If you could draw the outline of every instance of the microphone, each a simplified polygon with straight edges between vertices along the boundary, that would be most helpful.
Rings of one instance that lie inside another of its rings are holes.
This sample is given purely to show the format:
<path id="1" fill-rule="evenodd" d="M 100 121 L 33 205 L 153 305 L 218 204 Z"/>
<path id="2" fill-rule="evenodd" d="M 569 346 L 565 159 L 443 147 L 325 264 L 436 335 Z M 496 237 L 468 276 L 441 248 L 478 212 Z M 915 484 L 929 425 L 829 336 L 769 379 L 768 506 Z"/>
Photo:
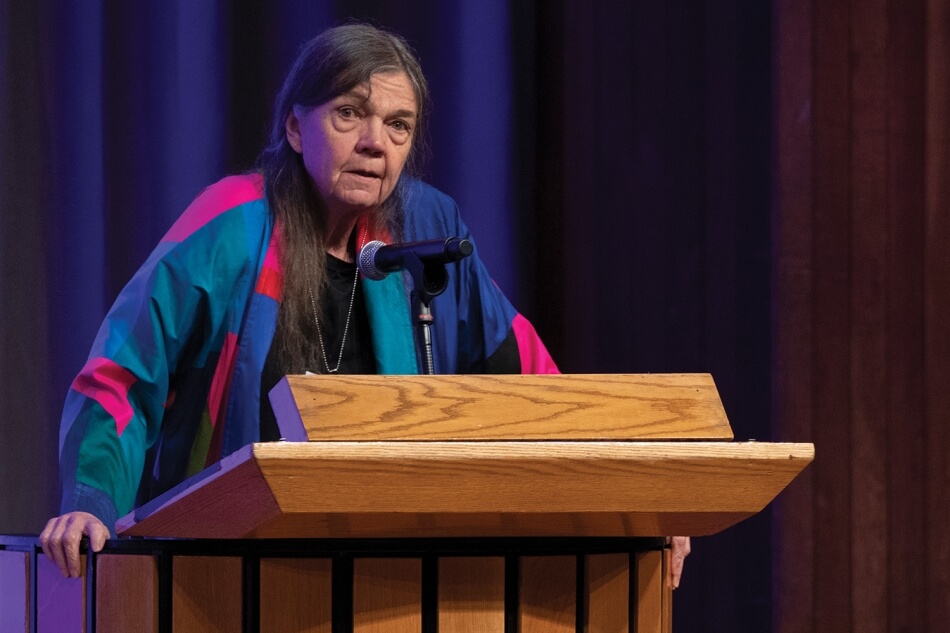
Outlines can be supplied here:
<path id="1" fill-rule="evenodd" d="M 365 277 L 372 280 L 381 280 L 391 273 L 407 268 L 406 259 L 414 257 L 425 266 L 432 264 L 443 264 L 457 262 L 471 254 L 473 250 L 473 242 L 456 236 L 437 239 L 392 245 L 387 245 L 380 241 L 371 241 L 361 249 L 357 259 L 359 272 Z"/>

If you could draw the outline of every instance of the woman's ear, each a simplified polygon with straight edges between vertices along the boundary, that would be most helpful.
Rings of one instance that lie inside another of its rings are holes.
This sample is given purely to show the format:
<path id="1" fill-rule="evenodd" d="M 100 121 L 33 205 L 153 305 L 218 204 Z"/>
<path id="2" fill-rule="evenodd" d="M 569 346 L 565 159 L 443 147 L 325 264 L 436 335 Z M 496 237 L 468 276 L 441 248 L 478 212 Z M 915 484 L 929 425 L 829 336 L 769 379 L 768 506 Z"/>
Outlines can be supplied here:
<path id="1" fill-rule="evenodd" d="M 286 137 L 290 145 L 298 154 L 302 153 L 302 145 L 300 129 L 300 122 L 297 113 L 296 107 L 294 107 L 289 114 L 285 123 L 285 127 Z"/>

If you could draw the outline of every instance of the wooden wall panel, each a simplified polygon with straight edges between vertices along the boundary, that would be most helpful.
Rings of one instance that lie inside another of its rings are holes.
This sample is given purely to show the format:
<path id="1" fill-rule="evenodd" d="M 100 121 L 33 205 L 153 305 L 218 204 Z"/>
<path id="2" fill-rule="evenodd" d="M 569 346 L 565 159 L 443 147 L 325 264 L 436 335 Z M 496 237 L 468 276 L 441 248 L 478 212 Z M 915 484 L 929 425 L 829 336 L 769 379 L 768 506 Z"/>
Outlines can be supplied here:
<path id="1" fill-rule="evenodd" d="M 821 70 L 814 75 L 813 117 L 815 198 L 813 209 L 806 211 L 813 213 L 814 328 L 811 342 L 814 346 L 814 419 L 813 440 L 817 447 L 835 447 L 835 459 L 817 459 L 814 465 L 818 490 L 824 502 L 815 506 L 815 550 L 820 553 L 823 563 L 815 568 L 816 582 L 823 587 L 849 587 L 851 580 L 850 548 L 841 547 L 841 535 L 851 532 L 851 403 L 849 398 L 851 373 L 849 341 L 851 330 L 849 296 L 850 270 L 850 143 L 849 124 L 850 64 L 849 50 L 850 4 L 848 0 L 829 0 L 814 3 L 814 67 Z M 815 622 L 819 630 L 847 631 L 851 612 L 850 594 L 838 590 L 815 593 Z"/>
<path id="2" fill-rule="evenodd" d="M 853 448 L 851 464 L 842 464 L 850 468 L 851 524 L 846 531 L 852 535 L 853 549 L 866 554 L 852 559 L 850 584 L 853 588 L 850 617 L 858 630 L 879 633 L 886 631 L 887 590 L 884 573 L 887 562 L 887 463 L 878 458 L 887 448 L 887 360 L 886 347 L 887 301 L 886 282 L 887 208 L 881 202 L 887 196 L 886 89 L 886 0 L 873 0 L 852 16 L 850 47 L 855 59 L 851 65 L 850 172 L 851 208 L 841 210 L 849 212 L 851 237 L 850 267 L 863 273 L 851 276 L 850 291 L 851 332 L 849 365 L 865 368 L 859 375 L 852 372 L 850 390 Z M 850 548 L 840 552 L 850 557 Z"/>
<path id="3" fill-rule="evenodd" d="M 887 24 L 887 151 L 888 161 L 886 209 L 888 217 L 886 258 L 888 266 L 887 382 L 888 452 L 883 456 L 888 468 L 888 610 L 889 630 L 923 631 L 927 612 L 919 597 L 927 594 L 923 573 L 926 568 L 917 548 L 910 544 L 924 542 L 923 393 L 923 304 L 922 231 L 924 188 L 924 47 L 926 39 L 923 2 L 894 2 L 888 3 Z"/>
<path id="4" fill-rule="evenodd" d="M 778 439 L 813 440 L 817 446 L 814 472 L 792 486 L 775 510 L 775 632 L 942 630 L 950 616 L 950 540 L 944 527 L 950 519 L 950 432 L 950 254 L 950 87 L 950 1 L 908 3 L 897 0 L 830 0 L 809 4 L 776 1 L 775 60 L 776 182 L 775 213 L 774 425 Z M 795 48 L 810 54 L 796 58 Z"/>
<path id="5" fill-rule="evenodd" d="M 925 132 L 924 319 L 925 444 L 926 448 L 924 481 L 926 490 L 926 537 L 923 544 L 928 618 L 925 630 L 937 631 L 950 621 L 950 542 L 946 529 L 950 522 L 950 478 L 950 405 L 950 328 L 947 324 L 950 313 L 950 226 L 950 71 L 950 0 L 928 0 L 927 5 Z"/>

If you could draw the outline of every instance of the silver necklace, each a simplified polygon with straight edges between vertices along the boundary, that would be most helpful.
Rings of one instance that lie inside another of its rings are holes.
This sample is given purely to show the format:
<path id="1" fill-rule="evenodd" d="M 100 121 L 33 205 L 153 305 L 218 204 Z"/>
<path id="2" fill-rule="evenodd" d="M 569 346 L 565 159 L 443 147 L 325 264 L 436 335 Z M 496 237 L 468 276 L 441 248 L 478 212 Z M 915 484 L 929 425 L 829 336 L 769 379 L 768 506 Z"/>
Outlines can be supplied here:
<path id="1" fill-rule="evenodd" d="M 351 320 L 359 276 L 359 267 L 355 266 L 356 270 L 346 319 L 343 334 L 341 339 L 339 355 L 337 361 L 336 366 L 332 368 L 329 365 L 326 352 L 326 348 L 319 321 L 312 288 L 308 288 L 313 315 L 315 322 L 322 359 L 327 372 L 331 374 L 338 372 L 341 365 L 344 352 L 346 339 Z M 357 254 L 361 249 L 363 244 L 357 250 Z M 365 242 L 365 233 L 362 241 Z"/>

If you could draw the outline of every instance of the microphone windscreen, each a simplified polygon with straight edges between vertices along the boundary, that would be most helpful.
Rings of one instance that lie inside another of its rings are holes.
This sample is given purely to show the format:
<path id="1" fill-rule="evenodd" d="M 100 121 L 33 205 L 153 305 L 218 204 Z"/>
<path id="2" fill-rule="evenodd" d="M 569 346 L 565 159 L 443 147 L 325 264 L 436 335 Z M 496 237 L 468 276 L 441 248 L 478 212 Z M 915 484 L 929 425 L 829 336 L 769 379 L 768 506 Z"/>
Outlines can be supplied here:
<path id="1" fill-rule="evenodd" d="M 359 254 L 357 260 L 358 271 L 366 278 L 376 281 L 384 279 L 388 273 L 382 271 L 377 268 L 375 261 L 376 254 L 381 247 L 385 246 L 384 242 L 375 240 L 364 245 Z"/>

